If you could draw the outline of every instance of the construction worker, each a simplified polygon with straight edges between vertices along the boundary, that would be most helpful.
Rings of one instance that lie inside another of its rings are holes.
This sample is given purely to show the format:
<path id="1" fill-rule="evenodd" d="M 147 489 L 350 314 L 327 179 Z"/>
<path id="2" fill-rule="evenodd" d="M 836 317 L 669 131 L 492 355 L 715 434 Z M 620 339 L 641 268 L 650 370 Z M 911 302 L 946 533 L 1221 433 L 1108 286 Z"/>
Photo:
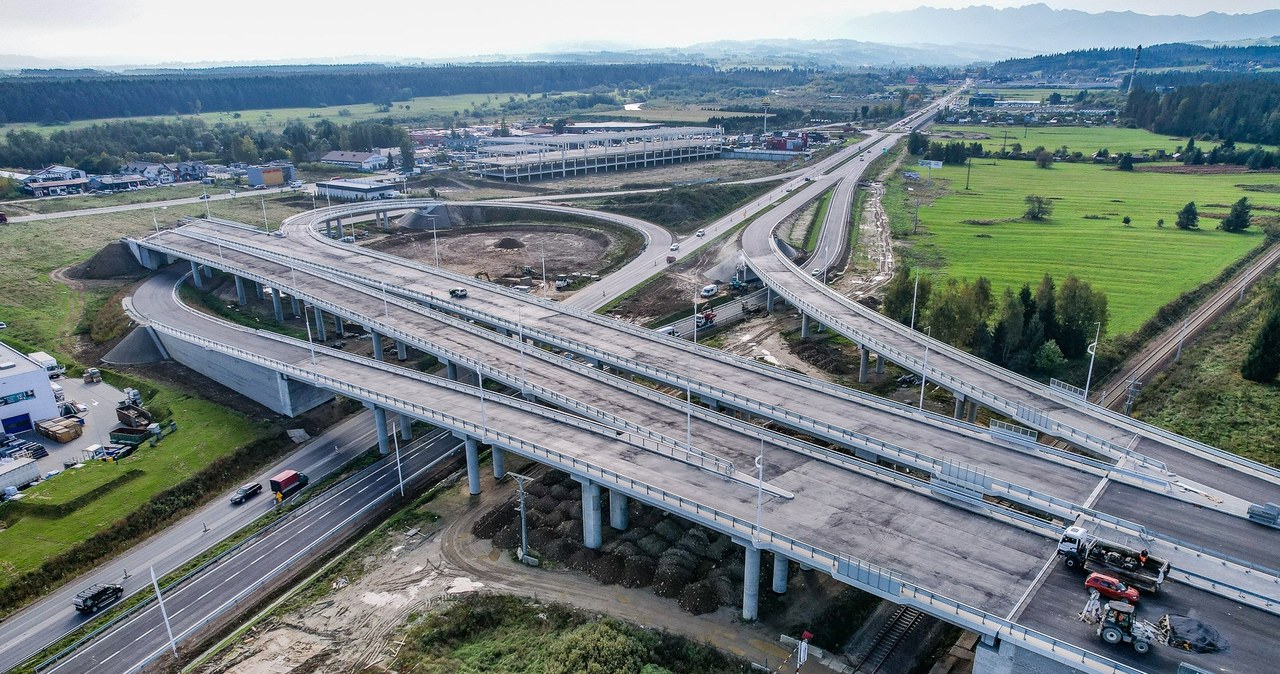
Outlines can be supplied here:
<path id="1" fill-rule="evenodd" d="M 1139 566 L 1144 568 L 1149 558 L 1149 553 L 1147 549 L 1142 549 L 1138 557 Z"/>

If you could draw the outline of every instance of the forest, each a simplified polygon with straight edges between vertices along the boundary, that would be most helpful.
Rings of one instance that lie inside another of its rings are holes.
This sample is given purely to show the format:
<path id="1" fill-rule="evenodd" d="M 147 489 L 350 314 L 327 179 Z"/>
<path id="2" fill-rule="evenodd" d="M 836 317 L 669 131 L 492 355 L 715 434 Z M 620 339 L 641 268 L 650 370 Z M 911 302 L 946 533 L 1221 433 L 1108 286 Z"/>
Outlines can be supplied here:
<path id="1" fill-rule="evenodd" d="M 0 122 L 39 122 L 53 124 L 75 120 L 288 107 L 318 107 L 364 103 L 388 104 L 416 97 L 476 93 L 511 92 L 535 93 L 650 88 L 663 94 L 690 91 L 764 95 L 773 88 L 807 83 L 813 73 L 799 69 L 751 69 L 717 70 L 707 66 L 659 63 L 596 65 L 531 64 L 469 65 L 426 67 L 363 66 L 295 68 L 240 68 L 223 71 L 169 72 L 163 74 L 89 77 L 27 76 L 0 79 Z"/>
<path id="2" fill-rule="evenodd" d="M 1206 136 L 1236 142 L 1280 144 L 1280 80 L 1274 78 L 1238 77 L 1229 81 L 1182 86 L 1161 92 L 1145 87 L 1137 88 L 1130 94 L 1123 115 L 1135 125 L 1162 134 L 1197 137 Z"/>
<path id="3" fill-rule="evenodd" d="M 1136 45 L 1126 47 L 1081 50 L 1003 61 L 982 69 L 979 76 L 999 79 L 1086 77 L 1128 75 L 1133 66 Z M 1280 66 L 1280 46 L 1210 47 L 1180 43 L 1143 46 L 1139 68 L 1144 69 L 1189 68 L 1207 68 L 1211 71 L 1245 72 L 1255 68 Z M 1140 79 L 1147 77 L 1140 73 Z"/>

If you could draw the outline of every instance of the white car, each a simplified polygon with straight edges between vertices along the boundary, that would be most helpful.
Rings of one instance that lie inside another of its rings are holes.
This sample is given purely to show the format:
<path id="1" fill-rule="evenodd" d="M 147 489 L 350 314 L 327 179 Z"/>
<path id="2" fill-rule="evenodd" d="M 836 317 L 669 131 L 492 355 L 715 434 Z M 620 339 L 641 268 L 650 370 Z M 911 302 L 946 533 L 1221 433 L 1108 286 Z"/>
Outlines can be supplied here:
<path id="1" fill-rule="evenodd" d="M 696 233 L 696 236 L 700 237 L 704 237 L 705 235 L 705 229 L 698 229 Z"/>
<path id="2" fill-rule="evenodd" d="M 680 247 L 679 243 L 672 243 L 670 247 L 669 251 L 678 251 Z"/>

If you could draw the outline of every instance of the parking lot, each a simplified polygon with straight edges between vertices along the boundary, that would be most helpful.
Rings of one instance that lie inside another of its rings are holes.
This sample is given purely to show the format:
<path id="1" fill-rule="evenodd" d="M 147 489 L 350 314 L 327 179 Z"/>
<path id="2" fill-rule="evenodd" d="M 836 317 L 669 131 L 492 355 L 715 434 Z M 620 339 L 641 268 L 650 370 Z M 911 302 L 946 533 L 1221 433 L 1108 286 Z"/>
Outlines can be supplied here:
<path id="1" fill-rule="evenodd" d="M 38 434 L 34 430 L 19 434 L 22 438 L 39 443 L 47 449 L 49 456 L 36 460 L 43 476 L 51 471 L 64 469 L 64 462 L 80 462 L 83 449 L 95 444 L 108 445 L 108 432 L 117 425 L 115 410 L 117 403 L 126 398 L 122 391 L 104 382 L 85 384 L 82 379 L 64 376 L 52 381 L 61 385 L 64 390 L 66 400 L 82 403 L 87 409 L 78 415 L 85 419 L 83 436 L 64 444 Z"/>

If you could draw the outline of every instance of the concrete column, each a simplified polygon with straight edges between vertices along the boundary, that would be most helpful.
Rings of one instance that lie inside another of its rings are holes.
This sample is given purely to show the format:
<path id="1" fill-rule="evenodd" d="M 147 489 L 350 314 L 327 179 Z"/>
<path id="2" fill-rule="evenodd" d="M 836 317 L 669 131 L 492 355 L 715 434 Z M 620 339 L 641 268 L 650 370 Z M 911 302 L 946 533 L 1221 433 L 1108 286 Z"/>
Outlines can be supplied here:
<path id="1" fill-rule="evenodd" d="M 388 439 L 386 413 L 385 409 L 376 406 L 372 406 L 378 443 L 379 451 L 381 455 L 387 455 L 390 451 Z"/>
<path id="2" fill-rule="evenodd" d="M 374 358 L 380 361 L 384 359 L 383 347 L 383 340 L 382 335 L 373 330 L 369 330 L 371 337 Z"/>
<path id="3" fill-rule="evenodd" d="M 876 370 L 875 370 L 877 375 L 883 375 L 885 366 L 885 359 L 882 353 L 877 353 Z"/>
<path id="4" fill-rule="evenodd" d="M 244 285 L 244 281 L 242 277 L 234 275 L 234 279 L 237 297 L 237 302 L 240 306 L 244 306 L 247 302 L 247 297 Z"/>
<path id="5" fill-rule="evenodd" d="M 859 367 L 859 383 L 865 383 L 868 381 L 869 367 L 869 352 L 864 345 L 859 345 L 860 356 Z"/>
<path id="6" fill-rule="evenodd" d="M 207 265 L 203 265 L 203 271 L 205 278 L 212 278 L 212 268 Z"/>
<path id="7" fill-rule="evenodd" d="M 627 529 L 629 524 L 628 509 L 628 496 L 619 491 L 610 489 L 609 493 L 610 525 L 615 530 L 623 531 Z"/>
<path id="8" fill-rule="evenodd" d="M 397 359 L 401 361 L 407 360 L 408 356 L 407 351 L 407 345 L 402 341 L 397 340 L 396 345 Z"/>
<path id="9" fill-rule="evenodd" d="M 765 310 L 767 314 L 772 312 L 773 308 L 774 301 L 773 292 L 770 288 L 766 288 L 766 297 Z"/>
<path id="10" fill-rule="evenodd" d="M 399 414 L 398 417 L 400 439 L 406 442 L 413 440 L 412 419 L 403 414 Z"/>
<path id="11" fill-rule="evenodd" d="M 601 510 L 600 499 L 600 487 L 598 483 L 583 480 L 582 487 L 582 511 L 584 546 L 593 549 L 600 549 L 602 542 Z"/>
<path id="12" fill-rule="evenodd" d="M 474 438 L 468 437 L 465 442 L 466 462 L 468 475 L 469 493 L 472 495 L 477 495 L 481 492 L 480 485 L 480 478 L 478 448 L 478 441 Z"/>
<path id="13" fill-rule="evenodd" d="M 953 417 L 957 419 L 964 418 L 966 406 L 966 401 L 963 395 L 957 395 L 955 398 L 954 412 Z"/>
<path id="14" fill-rule="evenodd" d="M 203 288 L 203 283 L 199 266 L 195 261 L 190 261 L 191 273 L 194 287 L 198 289 Z"/>
<path id="15" fill-rule="evenodd" d="M 802 311 L 800 315 L 801 321 L 801 336 L 803 340 L 809 338 L 810 334 L 809 318 Z"/>
<path id="16" fill-rule="evenodd" d="M 339 339 L 341 339 L 345 332 L 345 324 L 343 319 L 339 316 L 335 314 L 334 317 L 335 326 L 335 330 Z"/>
<path id="17" fill-rule="evenodd" d="M 274 313 L 275 317 L 278 322 L 282 322 L 284 319 L 283 307 L 279 289 L 273 289 L 272 298 Z"/>
<path id="18" fill-rule="evenodd" d="M 967 421 L 971 423 L 976 423 L 976 420 L 979 406 L 978 401 L 974 400 L 969 402 L 969 405 L 967 417 Z"/>
<path id="19" fill-rule="evenodd" d="M 262 284 L 257 282 L 252 282 L 254 288 L 254 292 L 257 299 L 262 301 L 265 297 Z"/>
<path id="20" fill-rule="evenodd" d="M 327 341 L 326 330 L 324 319 L 324 311 L 313 305 L 312 310 L 313 308 L 315 327 L 315 339 L 322 342 Z"/>
<path id="21" fill-rule="evenodd" d="M 747 621 L 757 620 L 758 614 L 759 583 L 761 555 L 760 550 L 749 541 L 744 544 L 745 553 L 744 568 L 744 580 L 742 618 Z"/>
<path id="22" fill-rule="evenodd" d="M 457 363 L 450 361 L 446 363 L 446 378 L 450 380 L 457 381 L 459 377 Z"/>
<path id="23" fill-rule="evenodd" d="M 788 560 L 781 555 L 774 553 L 772 580 L 772 591 L 777 594 L 782 594 L 786 592 L 788 579 Z"/>
<path id="24" fill-rule="evenodd" d="M 505 464 L 505 451 L 498 447 L 494 446 L 491 449 L 491 457 L 494 479 L 499 480 L 503 479 L 506 475 Z"/>
<path id="25" fill-rule="evenodd" d="M 292 310 L 294 318 L 300 318 L 302 314 L 301 308 L 299 300 L 297 296 L 291 295 L 291 302 Z"/>
<path id="26" fill-rule="evenodd" d="M 325 222 L 326 230 L 326 234 L 329 238 L 333 238 L 333 220 L 329 220 Z"/>

